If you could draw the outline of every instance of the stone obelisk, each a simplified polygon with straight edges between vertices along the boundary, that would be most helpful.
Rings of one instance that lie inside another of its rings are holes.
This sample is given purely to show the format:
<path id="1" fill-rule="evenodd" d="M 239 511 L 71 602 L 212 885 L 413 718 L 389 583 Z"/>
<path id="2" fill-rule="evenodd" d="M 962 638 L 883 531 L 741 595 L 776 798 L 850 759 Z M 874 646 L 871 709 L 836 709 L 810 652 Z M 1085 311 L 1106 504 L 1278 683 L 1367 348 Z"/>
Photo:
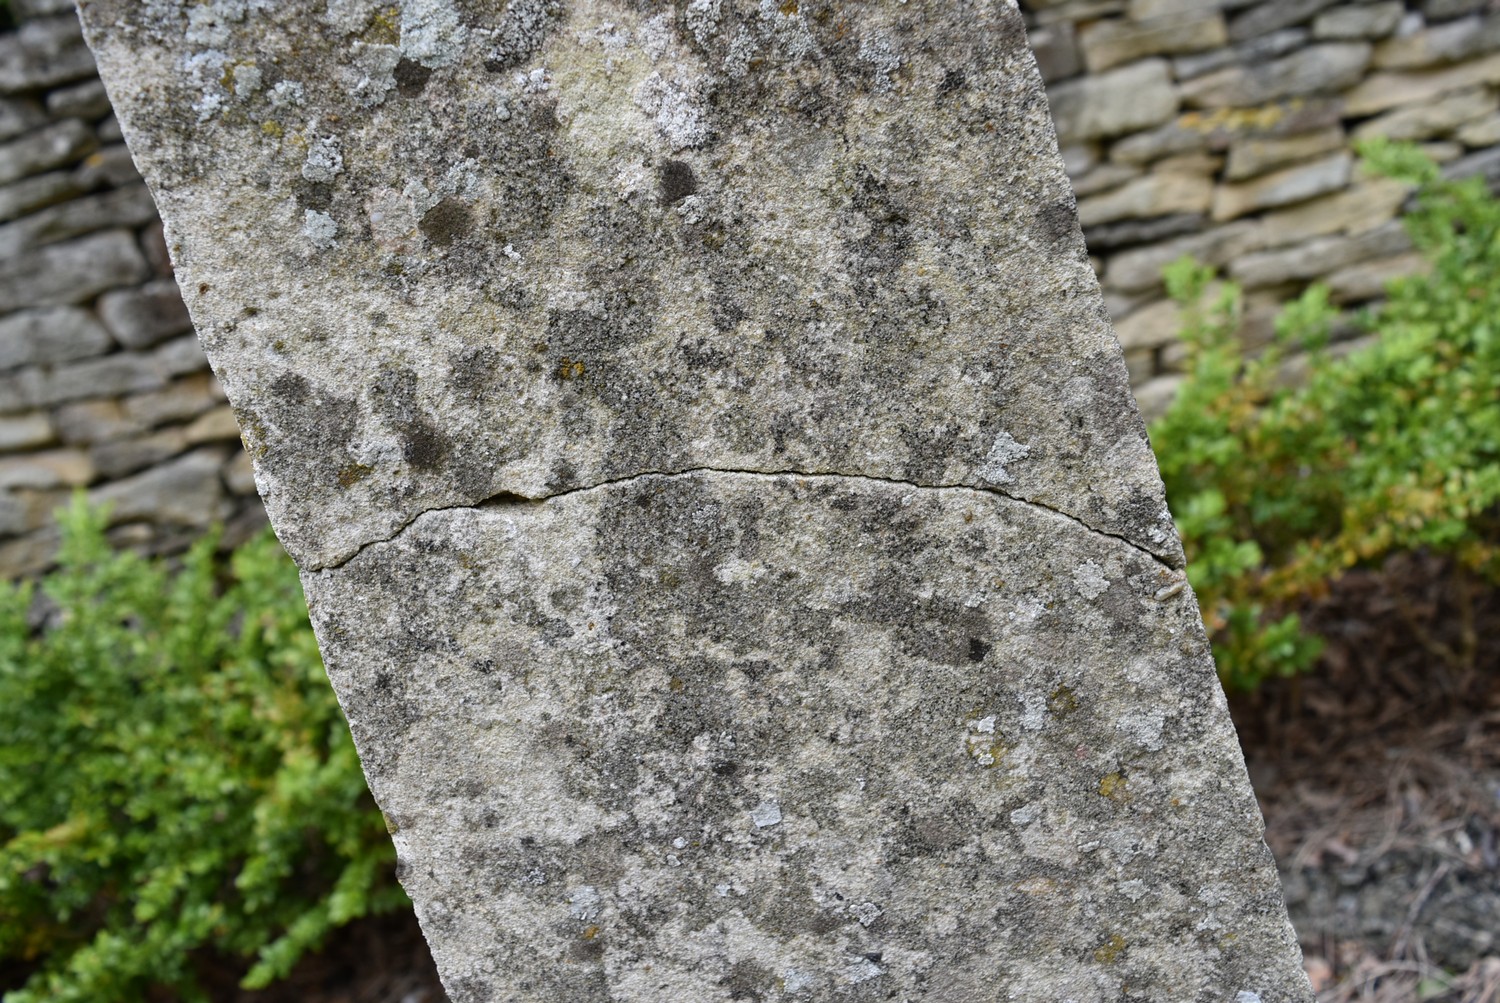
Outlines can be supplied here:
<path id="1" fill-rule="evenodd" d="M 711 1001 L 1306 1001 L 1311 998 L 1155 468 L 1087 256 L 1020 14 L 1004 0 L 315 0 L 84 0 L 81 12 L 128 142 L 157 199 L 196 328 L 239 416 L 275 530 L 300 565 L 323 651 L 449 994 L 460 1003 Z"/>

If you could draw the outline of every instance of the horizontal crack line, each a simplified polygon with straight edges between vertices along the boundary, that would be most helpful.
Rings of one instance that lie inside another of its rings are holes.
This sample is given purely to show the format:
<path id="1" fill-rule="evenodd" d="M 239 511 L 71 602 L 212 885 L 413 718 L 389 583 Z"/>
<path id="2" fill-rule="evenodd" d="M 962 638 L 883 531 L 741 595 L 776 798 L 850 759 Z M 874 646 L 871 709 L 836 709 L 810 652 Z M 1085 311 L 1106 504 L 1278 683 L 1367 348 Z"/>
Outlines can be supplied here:
<path id="1" fill-rule="evenodd" d="M 1041 502 L 1016 496 L 994 487 L 954 484 L 925 485 L 899 479 L 866 474 L 851 474 L 821 471 L 783 470 L 769 471 L 711 467 L 696 467 L 673 471 L 650 471 L 576 487 L 539 496 L 530 496 L 511 491 L 501 491 L 476 502 L 425 509 L 414 514 L 387 536 L 363 543 L 351 554 L 336 561 L 307 569 L 311 572 L 334 570 L 353 560 L 370 547 L 392 542 L 403 534 L 419 519 L 426 515 L 453 511 L 539 505 L 573 495 L 593 492 L 651 479 L 673 479 L 705 474 L 720 474 L 754 477 L 779 477 L 871 482 L 920 491 L 963 491 L 996 497 L 1044 512 L 1071 522 L 1091 534 L 1123 543 L 1154 562 L 1170 570 L 1179 570 L 1166 559 L 1124 536 L 1099 529 L 1072 514 Z"/>

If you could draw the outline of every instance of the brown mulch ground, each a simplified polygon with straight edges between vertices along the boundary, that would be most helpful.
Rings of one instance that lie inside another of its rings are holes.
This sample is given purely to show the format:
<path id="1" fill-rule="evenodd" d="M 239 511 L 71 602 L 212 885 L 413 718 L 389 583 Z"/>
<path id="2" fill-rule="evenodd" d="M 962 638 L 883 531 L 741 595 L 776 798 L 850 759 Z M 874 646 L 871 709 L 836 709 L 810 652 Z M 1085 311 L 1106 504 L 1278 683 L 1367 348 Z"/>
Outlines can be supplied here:
<path id="1" fill-rule="evenodd" d="M 1277 682 L 1230 700 L 1267 823 L 1267 838 L 1279 862 L 1319 1003 L 1500 1003 L 1500 642 L 1500 594 L 1464 587 L 1448 565 L 1433 559 L 1405 556 L 1378 573 L 1354 573 L 1305 613 L 1307 620 L 1330 643 L 1316 674 Z M 264 993 L 239 992 L 228 981 L 213 998 L 229 1003 L 443 1003 L 444 997 L 414 919 L 407 914 L 352 924 L 320 955 L 306 959 L 286 982 Z"/>

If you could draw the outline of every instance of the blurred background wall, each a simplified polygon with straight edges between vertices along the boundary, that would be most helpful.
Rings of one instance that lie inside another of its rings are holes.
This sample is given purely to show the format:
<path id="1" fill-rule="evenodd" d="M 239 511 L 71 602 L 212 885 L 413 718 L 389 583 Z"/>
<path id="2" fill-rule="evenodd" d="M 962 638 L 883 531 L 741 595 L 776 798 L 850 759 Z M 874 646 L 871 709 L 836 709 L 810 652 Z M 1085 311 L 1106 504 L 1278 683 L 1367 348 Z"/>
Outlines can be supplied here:
<path id="1" fill-rule="evenodd" d="M 1373 134 L 1418 141 L 1453 174 L 1500 177 L 1500 11 L 1488 0 L 1028 0 L 1023 5 L 1090 247 L 1143 409 L 1161 410 L 1180 378 L 1175 309 L 1164 297 L 1160 270 L 1183 254 L 1220 267 L 1247 289 L 1242 335 L 1250 348 L 1270 339 L 1273 309 L 1314 280 L 1327 282 L 1337 303 L 1352 308 L 1378 298 L 1383 280 L 1420 267 L 1396 218 L 1406 193 L 1392 182 L 1361 178 L 1351 146 Z M 217 522 L 226 525 L 226 543 L 239 542 L 265 522 L 236 423 L 199 350 L 176 288 L 151 199 L 130 161 L 68 0 L 9 0 L 0 22 L 0 577 L 46 568 L 57 548 L 50 513 L 78 487 L 111 504 L 115 542 L 155 551 L 175 550 Z"/>

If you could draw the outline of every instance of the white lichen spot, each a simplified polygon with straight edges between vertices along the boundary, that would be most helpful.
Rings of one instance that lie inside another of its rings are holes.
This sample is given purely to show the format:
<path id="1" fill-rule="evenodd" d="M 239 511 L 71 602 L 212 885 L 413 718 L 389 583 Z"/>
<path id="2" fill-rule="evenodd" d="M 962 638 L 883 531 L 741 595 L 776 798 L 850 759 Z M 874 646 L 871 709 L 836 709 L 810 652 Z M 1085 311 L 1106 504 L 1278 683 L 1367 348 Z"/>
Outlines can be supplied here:
<path id="1" fill-rule="evenodd" d="M 1149 751 L 1158 751 L 1163 747 L 1162 736 L 1165 719 L 1165 710 L 1158 708 L 1142 709 L 1126 715 L 1116 726 L 1117 731 L 1123 732 L 1126 737 Z"/>
<path id="2" fill-rule="evenodd" d="M 437 68 L 448 65 L 457 59 L 467 38 L 468 30 L 462 23 L 456 4 L 449 0 L 403 0 L 399 22 L 400 38 L 400 50 L 402 55 L 429 68 Z"/>
<path id="3" fill-rule="evenodd" d="M 639 28 L 638 35 L 641 46 L 653 62 L 661 60 L 666 54 L 673 40 L 672 15 L 663 13 L 649 19 Z"/>
<path id="4" fill-rule="evenodd" d="M 339 139 L 334 136 L 316 138 L 309 146 L 306 158 L 301 171 L 302 177 L 310 182 L 319 183 L 330 182 L 345 169 L 339 147 Z"/>
<path id="5" fill-rule="evenodd" d="M 760 0 L 759 9 L 762 24 L 768 27 L 782 57 L 790 61 L 795 61 L 817 52 L 817 46 L 808 27 L 806 20 L 798 5 L 789 5 L 783 0 Z"/>
<path id="6" fill-rule="evenodd" d="M 766 828 L 774 826 L 782 822 L 783 816 L 778 803 L 771 801 L 763 801 L 750 810 L 750 817 L 756 828 Z"/>
<path id="7" fill-rule="evenodd" d="M 1023 806 L 1010 812 L 1009 817 L 1012 824 L 1018 827 L 1022 827 L 1028 825 L 1039 817 L 1041 809 L 1040 804 L 1035 802 Z"/>
<path id="8" fill-rule="evenodd" d="M 889 38 L 883 35 L 862 40 L 857 56 L 860 60 L 872 65 L 877 73 L 877 90 L 889 90 L 892 86 L 892 77 L 900 68 L 902 62 L 901 58 L 896 52 Z"/>
<path id="9" fill-rule="evenodd" d="M 979 734 L 994 734 L 996 718 L 993 714 L 975 721 L 972 726 L 974 731 Z"/>
<path id="10" fill-rule="evenodd" d="M 698 224 L 704 221 L 708 214 L 709 203 L 707 199 L 700 195 L 694 194 L 683 199 L 677 204 L 676 209 L 678 215 L 686 224 Z"/>
<path id="11" fill-rule="evenodd" d="M 526 93 L 538 94 L 545 93 L 551 89 L 552 79 L 550 74 L 545 67 L 537 67 L 528 71 L 518 72 L 513 76 L 513 84 Z"/>
<path id="12" fill-rule="evenodd" d="M 1022 707 L 1020 722 L 1023 728 L 1029 731 L 1037 731 L 1042 729 L 1046 723 L 1047 709 L 1046 699 L 1041 694 L 1027 693 L 1019 697 Z"/>
<path id="13" fill-rule="evenodd" d="M 707 46 L 719 24 L 722 14 L 722 0 L 691 0 L 684 12 L 684 22 L 700 45 Z"/>
<path id="14" fill-rule="evenodd" d="M 767 570 L 760 562 L 748 561 L 742 558 L 734 557 L 717 566 L 714 571 L 715 578 L 723 584 L 745 584 L 759 580 L 767 575 Z"/>
<path id="15" fill-rule="evenodd" d="M 570 915 L 574 918 L 581 921 L 591 920 L 597 916 L 602 900 L 600 894 L 594 886 L 581 886 L 570 890 L 567 894 Z"/>
<path id="16" fill-rule="evenodd" d="M 739 31 L 727 47 L 726 55 L 723 64 L 724 71 L 733 79 L 743 78 L 748 72 L 749 65 L 757 57 L 758 47 L 752 35 L 744 31 Z"/>
<path id="17" fill-rule="evenodd" d="M 211 49 L 185 58 L 181 64 L 191 86 L 200 92 L 200 97 L 192 105 L 199 122 L 207 121 L 227 103 L 228 93 L 223 84 L 229 59 L 223 52 Z"/>
<path id="18" fill-rule="evenodd" d="M 277 109 L 302 105 L 304 98 L 304 86 L 299 82 L 288 80 L 282 80 L 273 86 L 269 92 L 268 99 L 272 107 Z"/>
<path id="19" fill-rule="evenodd" d="M 334 247 L 337 243 L 338 226 L 335 220 L 329 215 L 319 211 L 306 209 L 301 234 L 316 248 L 324 250 Z"/>
<path id="20" fill-rule="evenodd" d="M 378 247 L 387 252 L 401 254 L 410 252 L 416 247 L 418 218 L 412 207 L 411 200 L 402 193 L 389 189 L 377 189 L 372 191 L 366 205 L 366 211 L 370 224 L 372 238 Z"/>
<path id="21" fill-rule="evenodd" d="M 861 957 L 844 969 L 844 975 L 847 982 L 851 984 L 859 984 L 879 977 L 885 972 L 882 967 L 869 958 Z"/>
<path id="22" fill-rule="evenodd" d="M 995 766 L 999 760 L 1000 744 L 996 737 L 996 716 L 988 716 L 967 722 L 964 737 L 965 745 L 968 755 L 981 766 Z"/>
<path id="23" fill-rule="evenodd" d="M 812 988 L 815 983 L 815 977 L 811 974 L 792 968 L 786 968 L 782 974 L 783 989 L 787 993 L 797 993 Z"/>
<path id="24" fill-rule="evenodd" d="M 1104 574 L 1104 569 L 1092 560 L 1086 560 L 1074 570 L 1072 578 L 1080 593 L 1088 600 L 1094 600 L 1109 587 L 1110 583 Z"/>
<path id="25" fill-rule="evenodd" d="M 513 244 L 507 243 L 503 248 L 502 252 L 509 260 L 518 262 L 522 260 L 522 254 L 514 248 Z"/>
<path id="26" fill-rule="evenodd" d="M 657 129 L 675 151 L 701 145 L 709 138 L 710 132 L 703 110 L 697 82 L 665 78 L 659 73 L 654 72 L 637 87 L 633 97 L 636 105 L 653 117 Z"/>
<path id="27" fill-rule="evenodd" d="M 861 926 L 868 928 L 882 915 L 882 911 L 876 904 L 867 901 L 853 907 L 849 910 Z"/>
<path id="28" fill-rule="evenodd" d="M 1256 992 L 1246 990 L 1242 990 L 1236 994 L 1235 1003 L 1262 1003 L 1262 997 Z"/>
<path id="29" fill-rule="evenodd" d="M 253 63 L 241 63 L 234 66 L 232 70 L 232 84 L 235 97 L 242 101 L 248 100 L 261 89 L 263 82 L 263 75 L 260 69 Z"/>
<path id="30" fill-rule="evenodd" d="M 377 0 L 326 0 L 326 8 L 323 17 L 324 21 L 338 32 L 344 34 L 351 34 L 363 30 L 375 16 L 379 6 Z"/>
<path id="31" fill-rule="evenodd" d="M 401 57 L 400 51 L 395 45 L 365 43 L 360 41 L 354 41 L 351 55 L 355 73 L 354 81 L 351 91 L 356 101 L 363 107 L 374 107 L 384 102 L 389 93 L 396 87 L 394 72 Z"/>
<path id="32" fill-rule="evenodd" d="M 233 25 L 243 22 L 249 13 L 271 11 L 275 6 L 274 0 L 210 0 L 190 6 L 187 12 L 188 26 L 184 37 L 189 44 L 215 46 L 226 45 L 230 40 Z"/>
<path id="33" fill-rule="evenodd" d="M 1015 440 L 1007 431 L 1001 430 L 996 436 L 979 471 L 980 476 L 991 484 L 1002 484 L 1011 483 L 1015 478 L 1007 471 L 1007 465 L 1028 456 L 1031 448 Z"/>
<path id="34" fill-rule="evenodd" d="M 1141 879 L 1131 879 L 1117 883 L 1118 891 L 1133 902 L 1139 902 L 1148 892 L 1146 885 Z"/>

